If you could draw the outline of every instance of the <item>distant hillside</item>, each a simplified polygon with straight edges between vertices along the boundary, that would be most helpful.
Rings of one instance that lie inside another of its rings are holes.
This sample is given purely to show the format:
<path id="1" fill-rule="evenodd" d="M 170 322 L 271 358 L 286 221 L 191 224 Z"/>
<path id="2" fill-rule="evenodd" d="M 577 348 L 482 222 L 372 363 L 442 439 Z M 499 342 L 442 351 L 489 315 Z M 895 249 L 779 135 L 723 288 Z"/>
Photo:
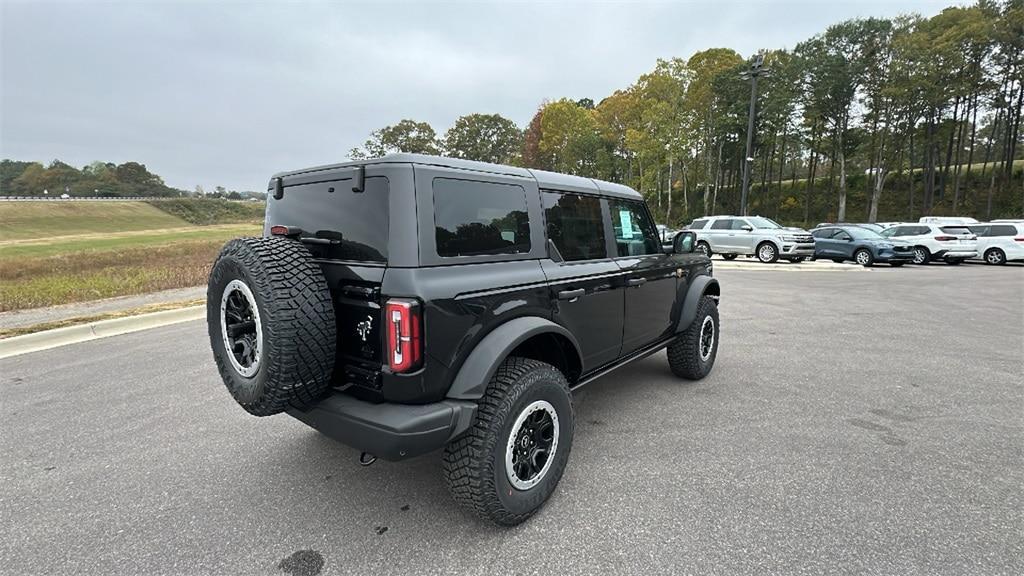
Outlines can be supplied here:
<path id="1" fill-rule="evenodd" d="M 159 210 L 144 202 L 125 201 L 109 202 L 92 202 L 28 201 L 24 202 L 0 202 L 0 240 L 13 240 L 105 232 L 118 232 L 185 227 L 190 225 L 186 221 L 167 212 Z"/>
<path id="2" fill-rule="evenodd" d="M 191 224 L 200 225 L 206 225 L 236 223 L 261 223 L 264 217 L 265 207 L 264 202 L 233 201 L 218 199 L 203 199 L 182 198 L 178 199 L 165 199 L 147 202 L 152 206 L 166 213 Z"/>

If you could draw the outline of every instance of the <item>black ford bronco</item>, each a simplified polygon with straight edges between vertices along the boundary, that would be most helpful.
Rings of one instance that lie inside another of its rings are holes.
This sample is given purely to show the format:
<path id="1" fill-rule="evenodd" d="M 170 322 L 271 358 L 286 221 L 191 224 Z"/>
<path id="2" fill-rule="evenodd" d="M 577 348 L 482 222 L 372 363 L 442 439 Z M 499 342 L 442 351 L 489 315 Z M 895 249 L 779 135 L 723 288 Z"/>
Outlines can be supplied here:
<path id="1" fill-rule="evenodd" d="M 685 379 L 701 379 L 711 371 L 718 350 L 718 287 L 709 258 L 694 252 L 694 233 L 681 232 L 664 248 L 642 196 L 627 186 L 550 172 L 421 155 L 395 154 L 381 158 L 283 173 L 271 178 L 263 237 L 232 240 L 223 249 L 209 274 L 207 319 L 211 346 L 222 378 L 236 402 L 258 417 L 285 412 L 332 438 L 361 450 L 364 464 L 378 456 L 393 461 L 444 448 L 444 475 L 455 499 L 479 515 L 502 525 L 519 524 L 540 508 L 558 484 L 569 458 L 575 425 L 571 391 L 615 369 L 665 348 L 671 372 Z"/>

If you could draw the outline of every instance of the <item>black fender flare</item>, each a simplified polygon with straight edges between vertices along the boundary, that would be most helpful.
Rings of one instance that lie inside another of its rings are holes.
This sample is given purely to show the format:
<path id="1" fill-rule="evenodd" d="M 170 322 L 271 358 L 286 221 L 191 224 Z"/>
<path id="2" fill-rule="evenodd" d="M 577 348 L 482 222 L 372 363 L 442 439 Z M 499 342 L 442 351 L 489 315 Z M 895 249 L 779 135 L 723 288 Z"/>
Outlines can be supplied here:
<path id="1" fill-rule="evenodd" d="M 683 301 L 683 305 L 676 328 L 676 334 L 686 330 L 696 317 L 697 310 L 700 299 L 705 295 L 711 293 L 716 299 L 720 294 L 720 287 L 717 279 L 706 275 L 701 275 L 695 277 L 689 286 Z"/>
<path id="2" fill-rule="evenodd" d="M 515 348 L 530 338 L 545 333 L 553 333 L 564 337 L 572 343 L 578 358 L 582 358 L 580 347 L 576 338 L 565 328 L 547 319 L 536 316 L 525 316 L 512 319 L 491 331 L 480 341 L 462 364 L 448 391 L 447 398 L 462 400 L 477 400 L 482 397 L 488 384 L 499 366 Z"/>

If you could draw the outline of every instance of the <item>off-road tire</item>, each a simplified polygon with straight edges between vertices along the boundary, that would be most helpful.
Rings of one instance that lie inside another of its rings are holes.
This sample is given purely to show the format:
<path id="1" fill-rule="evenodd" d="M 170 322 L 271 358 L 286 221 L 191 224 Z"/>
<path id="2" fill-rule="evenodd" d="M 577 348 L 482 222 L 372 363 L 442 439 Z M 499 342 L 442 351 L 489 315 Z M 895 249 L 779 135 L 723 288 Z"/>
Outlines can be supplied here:
<path id="1" fill-rule="evenodd" d="M 709 374 L 713 367 L 717 354 L 720 332 L 719 316 L 716 302 L 710 296 L 703 296 L 698 303 L 697 314 L 691 323 L 667 349 L 667 355 L 670 368 L 674 375 L 688 380 L 700 380 Z M 711 317 L 713 324 L 713 338 L 710 353 L 706 358 L 702 358 L 701 347 L 701 330 L 707 317 Z"/>
<path id="2" fill-rule="evenodd" d="M 779 250 L 773 243 L 766 241 L 758 245 L 755 251 L 756 256 L 760 262 L 768 264 L 777 262 L 779 255 Z M 763 249 L 766 247 L 771 247 L 770 251 Z"/>
<path id="3" fill-rule="evenodd" d="M 984 253 L 984 260 L 986 264 L 995 265 L 1006 265 L 1007 259 L 1004 251 L 998 248 L 991 248 Z"/>
<path id="4" fill-rule="evenodd" d="M 448 444 L 445 450 L 443 465 L 445 479 L 454 500 L 480 518 L 505 526 L 513 526 L 521 523 L 538 511 L 556 488 L 567 464 L 572 443 L 574 415 L 569 386 L 563 374 L 551 365 L 536 360 L 510 356 L 499 367 L 480 400 L 473 425 L 464 435 Z M 507 444 L 516 420 L 526 407 L 536 400 L 545 400 L 553 406 L 558 417 L 558 440 L 551 465 L 537 484 L 525 490 L 515 489 L 509 480 L 505 461 Z"/>
<path id="5" fill-rule="evenodd" d="M 333 305 L 325 278 L 306 247 L 297 241 L 283 238 L 237 238 L 226 244 L 214 264 L 209 277 L 207 296 L 207 324 L 213 355 L 223 381 L 231 395 L 246 411 L 258 416 L 272 415 L 293 408 L 304 408 L 316 402 L 329 387 L 335 362 L 336 325 Z M 233 366 L 222 335 L 222 297 L 231 280 L 239 280 L 247 286 L 255 299 L 260 319 L 257 328 L 263 333 L 258 372 L 246 378 Z"/>

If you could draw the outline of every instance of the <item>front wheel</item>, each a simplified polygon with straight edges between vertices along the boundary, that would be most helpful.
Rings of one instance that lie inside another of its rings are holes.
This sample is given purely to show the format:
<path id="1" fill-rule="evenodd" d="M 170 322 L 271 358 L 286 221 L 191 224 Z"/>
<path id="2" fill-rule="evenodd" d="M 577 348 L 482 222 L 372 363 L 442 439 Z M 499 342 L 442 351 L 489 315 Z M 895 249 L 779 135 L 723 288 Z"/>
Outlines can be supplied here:
<path id="1" fill-rule="evenodd" d="M 696 245 L 696 251 L 709 258 L 711 257 L 712 253 L 710 246 L 707 242 L 701 241 Z"/>
<path id="2" fill-rule="evenodd" d="M 446 482 L 454 499 L 477 516 L 503 526 L 513 526 L 521 523 L 538 511 L 555 489 L 567 464 L 573 437 L 574 415 L 568 383 L 562 373 L 549 364 L 528 358 L 510 357 L 497 370 L 480 401 L 474 423 L 467 433 L 446 447 L 443 466 Z"/>
<path id="3" fill-rule="evenodd" d="M 854 258 L 857 264 L 867 267 L 871 266 L 874 262 L 874 258 L 870 251 L 862 248 L 858 250 L 854 255 Z"/>
<path id="4" fill-rule="evenodd" d="M 702 296 L 698 306 L 697 315 L 692 322 L 667 349 L 668 362 L 674 375 L 691 380 L 700 380 L 709 374 L 715 362 L 719 340 L 719 316 L 716 302 L 710 296 Z"/>
<path id="5" fill-rule="evenodd" d="M 757 247 L 757 258 L 763 263 L 775 263 L 778 259 L 778 251 L 772 242 L 765 242 Z"/>
<path id="6" fill-rule="evenodd" d="M 904 265 L 904 262 L 890 262 L 890 266 L 893 267 L 900 267 Z"/>
<path id="7" fill-rule="evenodd" d="M 931 255 L 929 251 L 923 247 L 919 246 L 914 248 L 914 253 L 913 264 L 918 265 L 923 265 L 928 263 L 931 259 Z"/>
<path id="8" fill-rule="evenodd" d="M 963 260 L 961 259 L 949 259 L 945 262 L 949 265 L 958 265 L 962 264 Z"/>

